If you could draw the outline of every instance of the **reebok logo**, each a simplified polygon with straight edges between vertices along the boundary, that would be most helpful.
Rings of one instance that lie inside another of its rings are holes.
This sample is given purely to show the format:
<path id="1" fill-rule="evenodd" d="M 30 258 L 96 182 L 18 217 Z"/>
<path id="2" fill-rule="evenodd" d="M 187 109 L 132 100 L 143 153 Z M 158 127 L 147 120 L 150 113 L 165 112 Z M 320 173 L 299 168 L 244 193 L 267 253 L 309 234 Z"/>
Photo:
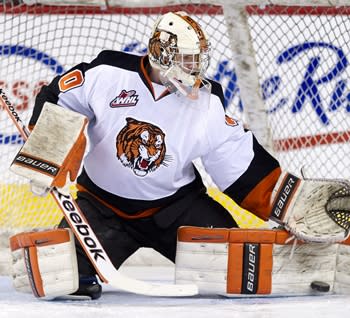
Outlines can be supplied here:
<path id="1" fill-rule="evenodd" d="M 72 227 L 74 227 L 75 231 L 79 233 L 79 238 L 80 243 L 84 246 L 84 249 L 87 253 L 89 258 L 93 258 L 96 262 L 100 259 L 106 261 L 105 253 L 97 239 L 91 229 L 89 224 L 82 218 L 74 203 L 69 197 L 60 193 L 58 197 L 60 205 L 68 215 L 68 221 Z"/>
<path id="2" fill-rule="evenodd" d="M 127 91 L 123 89 L 119 95 L 111 101 L 110 106 L 111 108 L 124 107 L 135 106 L 137 103 L 139 99 L 139 95 L 137 95 L 135 90 L 133 90 Z"/>
<path id="3" fill-rule="evenodd" d="M 5 94 L 1 88 L 0 89 L 0 96 L 2 97 L 2 101 L 8 106 L 8 110 L 9 109 L 16 120 L 16 121 L 21 123 L 21 121 L 14 107 L 11 103 L 8 98 Z M 5 109 L 5 106 L 4 107 Z"/>

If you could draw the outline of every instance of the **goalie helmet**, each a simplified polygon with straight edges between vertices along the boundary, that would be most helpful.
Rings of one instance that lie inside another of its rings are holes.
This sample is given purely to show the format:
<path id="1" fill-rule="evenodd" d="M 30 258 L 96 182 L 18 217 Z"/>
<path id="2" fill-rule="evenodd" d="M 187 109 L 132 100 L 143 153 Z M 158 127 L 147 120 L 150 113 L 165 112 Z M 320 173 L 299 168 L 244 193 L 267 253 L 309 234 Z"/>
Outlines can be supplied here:
<path id="1" fill-rule="evenodd" d="M 207 36 L 198 24 L 184 12 L 177 12 L 175 13 L 169 12 L 158 18 L 154 26 L 148 47 L 148 55 L 151 66 L 161 71 L 162 76 L 172 81 L 176 80 L 182 84 L 188 86 L 198 85 L 203 78 L 208 67 L 210 58 L 209 54 L 210 50 L 210 44 Z"/>

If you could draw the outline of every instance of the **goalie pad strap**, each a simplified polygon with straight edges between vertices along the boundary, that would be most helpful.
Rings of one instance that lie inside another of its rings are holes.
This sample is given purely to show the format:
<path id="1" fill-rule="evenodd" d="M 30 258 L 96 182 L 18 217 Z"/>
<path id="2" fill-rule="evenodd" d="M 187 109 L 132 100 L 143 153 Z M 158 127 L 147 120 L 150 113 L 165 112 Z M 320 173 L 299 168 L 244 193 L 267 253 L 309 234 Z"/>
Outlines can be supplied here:
<path id="1" fill-rule="evenodd" d="M 271 283 L 272 275 L 271 277 L 272 263 L 272 244 L 242 243 L 236 244 L 229 244 L 229 249 L 227 279 L 227 293 L 236 294 L 267 294 L 271 292 Z"/>
<path id="2" fill-rule="evenodd" d="M 260 253 L 258 244 L 229 244 L 228 255 L 227 283 L 227 288 L 226 286 L 227 293 L 239 294 L 254 293 L 258 293 L 261 292 L 257 290 L 258 282 L 257 280 L 258 276 L 260 262 L 259 261 L 259 257 Z"/>
<path id="3" fill-rule="evenodd" d="M 10 246 L 12 252 L 18 249 L 23 248 L 39 246 L 44 246 L 63 243 L 69 241 L 70 237 L 69 232 L 65 229 L 55 229 L 57 230 L 49 231 L 27 232 L 20 233 L 15 235 L 10 238 Z"/>

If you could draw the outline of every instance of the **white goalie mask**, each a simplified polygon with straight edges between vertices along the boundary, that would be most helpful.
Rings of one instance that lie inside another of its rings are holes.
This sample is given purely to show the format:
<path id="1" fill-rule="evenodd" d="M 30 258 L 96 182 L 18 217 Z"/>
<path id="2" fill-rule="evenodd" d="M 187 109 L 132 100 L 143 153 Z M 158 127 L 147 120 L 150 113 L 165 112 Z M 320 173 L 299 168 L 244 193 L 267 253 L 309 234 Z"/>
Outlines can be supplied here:
<path id="1" fill-rule="evenodd" d="M 155 23 L 150 40 L 149 39 L 148 52 L 149 60 L 152 67 L 160 70 L 161 78 L 171 82 L 179 91 L 187 95 L 192 94 L 190 91 L 197 90 L 203 83 L 205 73 L 209 65 L 210 55 L 210 44 L 207 36 L 198 24 L 184 12 L 177 12 L 175 13 L 169 12 L 160 17 Z M 167 83 L 162 83 L 167 86 Z"/>

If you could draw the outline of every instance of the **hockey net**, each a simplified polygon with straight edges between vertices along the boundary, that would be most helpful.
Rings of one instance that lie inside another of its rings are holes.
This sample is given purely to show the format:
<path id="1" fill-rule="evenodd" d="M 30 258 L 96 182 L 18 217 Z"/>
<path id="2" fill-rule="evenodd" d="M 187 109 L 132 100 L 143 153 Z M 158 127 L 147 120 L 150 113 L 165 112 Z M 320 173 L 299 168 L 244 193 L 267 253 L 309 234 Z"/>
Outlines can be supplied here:
<path id="1" fill-rule="evenodd" d="M 0 86 L 12 100 L 22 119 L 28 121 L 36 94 L 42 86 L 77 63 L 91 61 L 102 49 L 112 49 L 144 54 L 153 23 L 157 16 L 169 11 L 186 11 L 199 21 L 210 37 L 213 49 L 208 77 L 221 82 L 224 89 L 226 109 L 228 114 L 240 119 L 255 133 L 260 142 L 276 156 L 284 168 L 299 176 L 302 168 L 306 177 L 349 178 L 350 97 L 349 86 L 349 38 L 350 8 L 339 1 L 330 6 L 328 1 L 298 1 L 299 6 L 292 5 L 294 1 L 269 1 L 164 1 L 128 0 L 127 5 L 119 0 L 96 0 L 74 1 L 45 0 L 41 1 L 28 0 L 24 1 L 1 1 L 0 13 Z M 8 167 L 23 141 L 5 112 L 0 109 L 0 229 L 1 233 L 0 246 L 7 248 L 7 237 L 12 233 L 35 228 L 45 228 L 55 226 L 62 217 L 51 197 L 39 198 L 32 195 L 27 182 L 9 172 Z M 238 206 L 220 192 L 197 160 L 209 193 L 229 210 L 241 227 L 260 227 L 266 224 Z"/>

